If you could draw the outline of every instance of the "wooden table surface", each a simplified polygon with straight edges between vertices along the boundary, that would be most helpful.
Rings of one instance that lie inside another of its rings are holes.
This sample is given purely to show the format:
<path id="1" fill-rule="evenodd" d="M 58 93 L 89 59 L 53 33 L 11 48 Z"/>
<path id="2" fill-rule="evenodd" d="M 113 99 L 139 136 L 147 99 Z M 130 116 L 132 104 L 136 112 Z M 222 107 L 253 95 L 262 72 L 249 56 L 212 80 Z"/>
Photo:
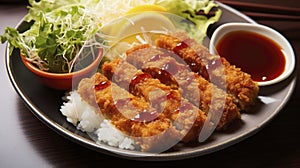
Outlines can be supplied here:
<path id="1" fill-rule="evenodd" d="M 199 167 L 252 167 L 300 167 L 300 95 L 299 78 L 294 92 L 289 102 L 277 116 L 266 126 L 261 131 L 239 143 L 214 153 L 190 159 L 176 161 L 160 162 L 146 162 L 123 159 L 102 154 L 86 148 L 71 141 L 61 136 L 45 125 L 32 114 L 26 107 L 15 91 L 8 77 L 4 59 L 6 45 L 2 44 L 0 47 L 0 55 L 1 59 L 0 68 L 0 140 L 0 168 L 15 167 L 75 167 L 100 166 L 109 165 L 113 166 L 117 165 L 128 166 L 160 167 L 189 166 L 193 165 Z M 252 18 L 260 23 L 271 27 L 282 33 L 290 42 L 294 49 L 298 61 L 300 57 L 300 21 L 270 20 Z M 14 27 L 22 18 L 27 12 L 25 4 L 16 4 L 10 5 L 4 4 L 0 4 L 0 32 L 2 33 L 5 27 L 9 26 Z M 284 6 L 300 7 L 300 0 L 238 0 L 245 1 Z M 297 71 L 299 71 L 299 65 L 297 62 Z"/>

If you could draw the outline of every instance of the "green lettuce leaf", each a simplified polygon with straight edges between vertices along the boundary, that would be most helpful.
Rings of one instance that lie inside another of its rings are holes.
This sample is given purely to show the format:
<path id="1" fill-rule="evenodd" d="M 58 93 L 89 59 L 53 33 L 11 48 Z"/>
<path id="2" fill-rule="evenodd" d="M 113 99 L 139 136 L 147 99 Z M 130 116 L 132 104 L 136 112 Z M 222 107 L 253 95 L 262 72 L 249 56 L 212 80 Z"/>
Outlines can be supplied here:
<path id="1" fill-rule="evenodd" d="M 186 19 L 191 22 L 186 22 L 186 24 L 181 24 L 182 28 L 183 29 L 192 37 L 198 41 L 201 42 L 206 35 L 208 27 L 212 24 L 218 21 L 222 13 L 221 9 L 217 8 L 218 4 L 211 0 L 157 0 L 156 4 L 162 6 L 167 9 L 168 12 L 178 15 Z M 210 11 L 214 8 L 216 8 L 216 10 L 214 14 L 214 16 L 208 16 Z"/>

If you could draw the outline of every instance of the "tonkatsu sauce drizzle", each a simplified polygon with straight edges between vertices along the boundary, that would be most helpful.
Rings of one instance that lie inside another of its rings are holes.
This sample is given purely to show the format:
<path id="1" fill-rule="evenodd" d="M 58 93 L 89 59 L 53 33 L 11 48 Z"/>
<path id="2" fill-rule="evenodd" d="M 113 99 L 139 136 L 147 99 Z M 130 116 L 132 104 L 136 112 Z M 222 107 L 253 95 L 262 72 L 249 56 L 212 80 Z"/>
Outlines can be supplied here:
<path id="1" fill-rule="evenodd" d="M 187 45 L 184 41 L 180 42 L 176 45 L 177 46 L 173 48 L 173 51 L 178 54 L 179 53 L 184 49 L 188 47 L 188 43 Z"/>
<path id="2" fill-rule="evenodd" d="M 175 60 L 171 60 L 165 64 L 161 67 L 161 70 L 166 71 L 171 74 L 174 75 L 178 73 L 178 71 L 182 70 L 184 67 L 179 66 L 176 62 Z"/>
<path id="3" fill-rule="evenodd" d="M 148 78 L 152 78 L 153 77 L 149 74 L 147 73 L 143 73 L 141 74 L 135 75 L 132 79 L 129 85 L 129 91 L 132 93 L 134 90 L 136 85 L 142 82 Z"/>
<path id="4" fill-rule="evenodd" d="M 154 120 L 158 117 L 159 113 L 158 115 L 157 111 L 150 111 L 144 110 L 146 111 L 143 111 L 138 114 L 132 119 L 131 119 L 132 121 L 141 122 L 149 122 Z"/>
<path id="5" fill-rule="evenodd" d="M 95 91 L 99 91 L 103 90 L 111 85 L 112 84 L 108 81 L 104 81 L 100 82 L 100 83 L 95 85 L 94 88 Z"/>
<path id="6" fill-rule="evenodd" d="M 167 57 L 168 56 L 165 52 L 164 54 L 159 54 L 152 56 L 149 60 L 150 62 L 154 62 L 159 60 L 163 58 L 163 57 Z"/>

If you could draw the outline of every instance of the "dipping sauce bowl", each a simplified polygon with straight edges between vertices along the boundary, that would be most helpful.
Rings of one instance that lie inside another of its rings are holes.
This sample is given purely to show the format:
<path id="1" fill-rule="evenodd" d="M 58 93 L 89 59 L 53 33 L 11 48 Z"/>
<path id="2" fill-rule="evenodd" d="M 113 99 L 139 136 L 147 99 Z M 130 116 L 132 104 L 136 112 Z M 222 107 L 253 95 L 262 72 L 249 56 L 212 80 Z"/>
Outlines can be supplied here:
<path id="1" fill-rule="evenodd" d="M 257 81 L 259 86 L 265 86 L 277 83 L 285 79 L 292 74 L 295 67 L 295 57 L 293 49 L 287 39 L 277 31 L 269 27 L 263 25 L 250 23 L 225 23 L 217 28 L 214 32 L 210 41 L 209 49 L 212 54 L 216 54 L 226 58 L 229 62 L 237 67 L 241 68 L 241 70 L 250 74 L 253 80 Z"/>

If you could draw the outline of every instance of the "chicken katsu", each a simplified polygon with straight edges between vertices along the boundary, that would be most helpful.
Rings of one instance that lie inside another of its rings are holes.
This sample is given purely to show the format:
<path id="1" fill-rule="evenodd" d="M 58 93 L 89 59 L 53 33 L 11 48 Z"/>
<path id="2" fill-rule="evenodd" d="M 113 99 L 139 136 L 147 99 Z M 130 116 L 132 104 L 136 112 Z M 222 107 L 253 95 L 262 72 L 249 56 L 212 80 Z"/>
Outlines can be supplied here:
<path id="1" fill-rule="evenodd" d="M 196 119 L 195 116 L 195 109 L 189 108 L 185 106 L 177 109 L 173 112 L 178 114 L 176 121 L 173 121 L 164 115 L 164 113 L 160 113 L 141 98 L 135 96 L 131 94 L 106 78 L 106 77 L 99 73 L 96 73 L 93 77 L 82 79 L 78 87 L 78 92 L 84 101 L 88 102 L 90 105 L 99 107 L 101 113 L 105 118 L 109 119 L 114 126 L 122 132 L 132 138 L 141 149 L 141 151 L 160 152 L 172 147 L 186 137 L 185 141 L 189 141 L 196 137 L 195 131 L 198 134 L 195 129 L 191 129 Z M 197 121 L 201 126 L 203 121 Z M 188 134 L 190 132 L 194 135 Z M 197 127 L 198 130 L 201 127 Z"/>
<path id="2" fill-rule="evenodd" d="M 189 101 L 182 98 L 180 92 L 172 89 L 168 86 L 163 84 L 157 79 L 152 78 L 152 76 L 137 69 L 132 65 L 125 61 L 117 58 L 109 62 L 105 62 L 102 66 L 102 73 L 111 80 L 115 82 L 115 83 L 129 91 L 132 94 L 139 97 L 145 98 L 146 101 L 160 113 L 164 114 L 168 118 L 175 122 L 177 126 L 180 125 L 188 128 L 193 125 L 192 129 L 187 136 L 184 137 L 182 141 L 186 142 L 195 140 L 197 139 L 205 121 L 206 121 L 206 117 L 203 112 L 198 108 L 190 103 Z M 185 119 L 190 117 L 190 120 L 181 120 L 181 118 Z M 191 120 L 194 118 L 194 121 Z M 213 125 L 211 128 L 213 129 Z"/>
<path id="3" fill-rule="evenodd" d="M 241 119 L 241 111 L 246 111 L 255 101 L 259 89 L 257 83 L 252 80 L 250 75 L 244 72 L 240 69 L 229 63 L 226 59 L 216 55 L 209 54 L 208 49 L 191 39 L 184 33 L 179 32 L 172 35 L 159 35 L 155 41 L 155 45 L 145 44 L 137 45 L 127 50 L 125 59 L 115 57 L 101 65 L 100 71 L 90 78 L 82 79 L 79 84 L 77 90 L 82 99 L 94 107 L 98 108 L 98 112 L 102 114 L 104 118 L 110 120 L 111 124 L 121 132 L 133 139 L 135 144 L 141 151 L 150 152 L 163 152 L 180 142 L 186 143 L 194 141 L 204 142 L 211 134 L 215 128 L 220 131 L 225 129 L 236 120 Z"/>
<path id="4" fill-rule="evenodd" d="M 126 60 L 145 72 L 150 74 L 154 77 L 160 80 L 160 82 L 170 86 L 173 90 L 180 90 L 183 97 L 187 99 L 196 106 L 203 111 L 207 115 L 209 115 L 216 120 L 213 122 L 218 125 L 217 129 L 219 130 L 225 128 L 232 122 L 235 120 L 240 119 L 240 112 L 231 95 L 227 94 L 225 91 L 220 89 L 200 76 L 196 74 L 190 70 L 185 65 L 178 62 L 172 57 L 171 57 L 167 51 L 164 52 L 149 45 L 140 45 L 142 46 L 137 46 L 127 51 L 127 56 Z M 122 68 L 122 70 L 128 72 L 128 69 Z"/>
<path id="5" fill-rule="evenodd" d="M 219 87 L 226 89 L 229 94 L 233 95 L 238 102 L 239 108 L 243 111 L 249 110 L 250 106 L 254 104 L 259 90 L 258 84 L 252 80 L 250 75 L 244 72 L 239 68 L 232 65 L 224 58 L 217 55 L 210 54 L 207 48 L 200 44 L 195 40 L 188 37 L 186 33 L 181 32 L 170 35 L 161 35 L 157 38 L 155 43 L 157 47 L 167 49 L 178 55 L 180 57 L 188 64 L 192 71 L 194 71 Z M 223 70 L 218 70 L 219 64 L 224 66 Z M 225 75 L 225 81 L 224 78 L 224 73 Z"/>

